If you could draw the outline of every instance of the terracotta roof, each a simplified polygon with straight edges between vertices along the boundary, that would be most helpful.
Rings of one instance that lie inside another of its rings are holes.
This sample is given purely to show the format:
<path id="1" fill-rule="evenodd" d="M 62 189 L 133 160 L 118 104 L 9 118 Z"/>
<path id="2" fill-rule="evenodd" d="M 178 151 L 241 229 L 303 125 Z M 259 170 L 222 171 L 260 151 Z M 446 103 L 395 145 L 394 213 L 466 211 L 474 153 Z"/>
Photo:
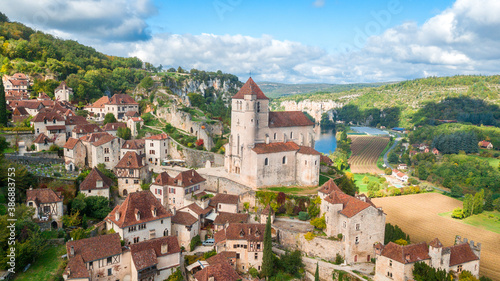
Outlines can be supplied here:
<path id="1" fill-rule="evenodd" d="M 157 258 L 160 257 L 173 254 L 180 253 L 180 249 L 177 238 L 174 236 L 165 236 L 157 238 L 148 240 L 130 245 L 133 260 L 137 270 L 141 270 L 152 266 L 157 264 Z M 166 245 L 165 252 L 162 253 L 162 245 Z M 176 264 L 171 266 L 177 266 Z"/>
<path id="2" fill-rule="evenodd" d="M 55 120 L 58 121 L 63 121 L 65 120 L 63 116 L 53 111 L 49 112 L 38 113 L 33 119 L 32 122 L 44 122 L 44 120 L 51 121 Z"/>
<path id="3" fill-rule="evenodd" d="M 474 253 L 470 247 L 470 245 L 466 243 L 461 244 L 448 247 L 450 250 L 450 266 L 453 266 L 480 259 L 474 254 Z"/>
<path id="4" fill-rule="evenodd" d="M 41 101 L 33 100 L 14 100 L 9 103 L 12 107 L 16 107 L 21 106 L 30 109 L 37 109 L 40 107 L 44 107 L 44 106 Z M 35 122 L 35 120 L 32 121 Z M 43 122 L 43 119 L 42 120 Z"/>
<path id="5" fill-rule="evenodd" d="M 45 141 L 49 142 L 53 142 L 43 133 L 39 134 L 37 138 L 32 142 L 36 143 L 45 143 Z"/>
<path id="6" fill-rule="evenodd" d="M 78 134 L 85 134 L 99 132 L 103 132 L 103 131 L 98 125 L 90 123 L 86 123 L 88 124 L 80 124 L 75 126 L 72 131 Z"/>
<path id="7" fill-rule="evenodd" d="M 74 138 L 70 137 L 66 143 L 64 144 L 63 148 L 72 149 L 73 149 L 78 142 L 79 141 L 81 140 Z"/>
<path id="8" fill-rule="evenodd" d="M 206 181 L 206 179 L 201 176 L 196 170 L 192 169 L 191 170 L 185 171 L 182 172 L 177 175 L 169 185 L 172 185 L 186 187 Z"/>
<path id="9" fill-rule="evenodd" d="M 130 119 L 134 122 L 141 122 L 144 120 L 140 117 L 133 117 Z"/>
<path id="10" fill-rule="evenodd" d="M 49 130 L 66 130 L 66 129 L 65 125 L 53 125 L 51 126 L 46 126 L 46 129 Z"/>
<path id="11" fill-rule="evenodd" d="M 389 242 L 384 248 L 381 253 L 381 255 L 404 264 L 412 263 L 416 262 L 430 259 L 428 252 L 428 245 L 424 242 L 416 244 L 412 244 L 404 246 L 399 245 L 392 242 Z"/>
<path id="12" fill-rule="evenodd" d="M 138 169 L 143 167 L 146 166 L 143 160 L 143 157 L 137 154 L 136 152 L 132 151 L 128 151 L 121 159 L 115 167 L 116 168 L 117 168 Z"/>
<path id="13" fill-rule="evenodd" d="M 132 97 L 126 94 L 114 94 L 109 101 L 108 104 L 118 105 L 125 104 L 138 104 Z"/>
<path id="14" fill-rule="evenodd" d="M 125 128 L 127 127 L 126 123 L 118 122 L 114 123 L 108 123 L 103 127 L 104 131 L 114 131 L 119 129 L 117 128 Z"/>
<path id="15" fill-rule="evenodd" d="M 214 196 L 215 197 L 210 198 L 210 202 L 209 205 L 214 207 L 218 205 L 217 204 L 221 203 L 224 204 L 231 204 L 235 205 L 238 204 L 239 200 L 239 196 L 237 195 L 225 194 L 219 193 Z"/>
<path id="16" fill-rule="evenodd" d="M 236 256 L 236 252 L 234 251 L 223 251 L 205 260 L 211 265 L 213 265 L 221 263 L 225 263 L 229 262 L 229 259 L 234 258 L 235 260 Z"/>
<path id="17" fill-rule="evenodd" d="M 109 134 L 105 134 L 107 135 L 104 135 L 96 141 L 91 144 L 94 146 L 100 146 L 109 142 L 117 138 Z"/>
<path id="18" fill-rule="evenodd" d="M 231 240 L 244 240 L 258 242 L 262 242 L 264 239 L 265 224 L 238 223 L 232 223 L 226 228 L 215 233 L 214 238 L 216 244 L 222 241 Z"/>
<path id="19" fill-rule="evenodd" d="M 171 222 L 174 224 L 178 224 L 183 225 L 190 226 L 194 224 L 198 221 L 198 218 L 194 217 L 194 216 L 187 212 L 185 212 L 177 211 L 175 215 L 172 217 Z"/>
<path id="20" fill-rule="evenodd" d="M 16 108 L 15 109 L 13 113 L 13 115 L 29 115 L 29 114 L 24 107 L 20 106 Z"/>
<path id="21" fill-rule="evenodd" d="M 492 143 L 484 140 L 480 142 L 479 141 L 479 146 L 484 147 L 486 147 Z"/>
<path id="22" fill-rule="evenodd" d="M 80 255 L 85 263 L 117 255 L 122 253 L 122 249 L 121 245 L 120 236 L 118 233 L 113 233 L 115 234 L 102 235 L 90 238 L 83 239 L 72 241 L 68 241 L 66 244 L 67 253 L 70 260 L 72 259 L 71 252 L 71 246 L 75 247 L 74 248 L 74 252 L 75 256 Z"/>
<path id="23" fill-rule="evenodd" d="M 168 185 L 172 180 L 172 179 L 168 174 L 168 173 L 164 171 L 158 175 L 153 183 L 157 185 L 164 186 Z"/>
<path id="24" fill-rule="evenodd" d="M 42 92 L 40 92 L 38 98 L 39 99 L 51 100 L 51 99 L 46 93 Z"/>
<path id="25" fill-rule="evenodd" d="M 28 190 L 26 191 L 27 201 L 33 201 L 37 202 L 37 204 L 41 203 L 43 204 L 48 203 L 61 202 L 63 201 L 63 197 L 60 192 L 57 193 L 51 189 L 46 188 L 44 189 L 36 189 Z"/>
<path id="26" fill-rule="evenodd" d="M 336 184 L 333 180 L 334 179 L 331 179 L 321 186 L 321 188 L 317 191 L 325 194 L 329 194 L 333 191 L 342 192 L 341 190 Z"/>
<path id="27" fill-rule="evenodd" d="M 149 190 L 145 191 L 141 191 L 132 193 L 129 193 L 126 199 L 121 205 L 117 205 L 110 213 L 106 219 L 114 223 L 119 227 L 122 228 L 134 225 L 167 218 L 173 215 L 165 209 Z M 120 213 L 119 219 L 117 221 L 114 213 Z M 136 217 L 136 212 L 141 213 L 138 221 Z M 156 216 L 153 216 L 153 209 L 156 208 Z"/>
<path id="28" fill-rule="evenodd" d="M 321 155 L 321 153 L 320 153 L 313 148 L 306 146 L 299 146 L 300 148 L 298 152 L 298 153 L 312 155 Z"/>
<path id="29" fill-rule="evenodd" d="M 273 209 L 271 207 L 269 203 L 264 209 L 261 214 L 264 215 L 268 216 L 269 215 L 269 211 L 271 211 L 271 214 L 274 214 L 275 213 Z"/>
<path id="30" fill-rule="evenodd" d="M 146 138 L 144 139 L 151 140 L 161 140 L 169 138 L 167 137 L 169 136 L 165 133 L 161 133 L 163 134 L 154 135 Z"/>
<path id="31" fill-rule="evenodd" d="M 65 88 L 66 89 L 72 89 L 70 88 L 66 85 L 65 81 L 62 81 L 60 84 L 55 90 L 57 90 L 61 89 L 61 90 Z"/>
<path id="32" fill-rule="evenodd" d="M 212 265 L 206 267 L 194 274 L 194 278 L 198 281 L 208 281 L 212 276 L 214 281 L 236 281 L 241 279 L 241 278 L 232 266 L 227 262 L 225 263 L 219 263 Z"/>
<path id="33" fill-rule="evenodd" d="M 113 184 L 113 181 L 108 177 L 104 175 L 101 171 L 96 168 L 93 168 L 89 174 L 86 177 L 80 184 L 80 190 L 89 190 L 102 189 L 106 189 L 110 188 Z M 97 187 L 96 182 L 98 181 L 102 181 L 102 185 L 101 187 Z"/>
<path id="34" fill-rule="evenodd" d="M 130 117 L 135 117 L 139 116 L 137 111 L 129 110 L 131 111 L 127 111 L 125 114 L 125 116 Z"/>
<path id="35" fill-rule="evenodd" d="M 321 155 L 320 157 L 320 161 L 327 164 L 328 165 L 329 165 L 333 164 L 333 160 L 332 160 L 327 156 L 325 155 Z"/>
<path id="36" fill-rule="evenodd" d="M 65 121 L 65 125 L 80 125 L 89 124 L 85 117 L 81 116 L 73 115 L 70 116 L 65 114 L 67 116 Z"/>
<path id="37" fill-rule="evenodd" d="M 25 80 L 21 80 L 11 79 L 13 80 L 8 80 L 13 84 L 11 85 L 18 86 L 27 85 L 28 83 L 29 82 Z"/>
<path id="38" fill-rule="evenodd" d="M 251 77 L 247 80 L 247 81 L 241 88 L 232 98 L 235 99 L 244 99 L 245 94 L 246 95 L 256 95 L 258 100 L 259 99 L 263 99 L 268 100 L 268 99 Z"/>
<path id="39" fill-rule="evenodd" d="M 23 73 L 16 73 L 11 76 L 11 77 L 16 79 L 23 80 L 28 80 L 28 77 Z"/>
<path id="40" fill-rule="evenodd" d="M 295 143 L 290 141 L 290 142 L 283 143 L 285 142 L 268 143 L 270 144 L 261 143 L 257 143 L 252 150 L 256 153 L 259 154 L 276 153 L 290 151 L 297 151 L 301 148 Z"/>
<path id="41" fill-rule="evenodd" d="M 65 269 L 65 273 L 68 275 L 69 279 L 86 278 L 90 278 L 90 276 L 85 264 L 85 263 L 81 255 L 76 255 L 76 256 L 70 259 Z"/>
<path id="42" fill-rule="evenodd" d="M 213 207 L 209 206 L 207 208 L 203 209 L 195 203 L 192 203 L 192 204 L 185 206 L 178 210 L 184 210 L 182 209 L 188 208 L 198 215 L 198 216 L 207 214 L 213 210 Z M 199 195 L 198 193 L 197 195 Z"/>
<path id="43" fill-rule="evenodd" d="M 269 127 L 285 127 L 306 126 L 313 126 L 314 124 L 303 112 L 299 111 L 284 111 L 282 112 L 269 112 Z"/>
<path id="44" fill-rule="evenodd" d="M 231 213 L 223 212 L 219 212 L 217 217 L 216 218 L 213 223 L 216 225 L 223 225 L 227 223 L 247 223 L 249 218 L 249 215 L 244 213 L 240 214 Z"/>
<path id="45" fill-rule="evenodd" d="M 330 179 L 320 188 L 320 192 L 325 193 L 331 189 L 330 193 L 323 199 L 330 204 L 343 204 L 342 210 L 339 212 L 347 217 L 352 217 L 360 212 L 365 209 L 373 205 L 368 202 L 365 202 L 359 199 L 348 195 L 341 191 L 333 182 L 334 181 Z M 329 187 L 324 187 L 325 185 L 329 185 Z"/>
<path id="46" fill-rule="evenodd" d="M 431 246 L 435 248 L 442 248 L 443 246 L 439 239 L 437 238 L 433 239 L 429 244 L 429 246 Z"/>
<path id="47" fill-rule="evenodd" d="M 104 105 L 109 103 L 109 99 L 108 96 L 104 96 L 100 98 L 89 107 L 93 107 L 96 108 L 103 107 L 104 107 Z"/>
<path id="48" fill-rule="evenodd" d="M 143 139 L 136 139 L 132 140 L 126 140 L 123 144 L 121 148 L 124 149 L 132 149 L 136 150 L 137 149 L 141 149 L 145 147 L 145 140 Z"/>
<path id="49" fill-rule="evenodd" d="M 90 133 L 83 136 L 79 138 L 80 140 L 91 143 L 95 142 L 101 138 L 110 134 L 106 132 L 98 132 L 96 133 Z"/>

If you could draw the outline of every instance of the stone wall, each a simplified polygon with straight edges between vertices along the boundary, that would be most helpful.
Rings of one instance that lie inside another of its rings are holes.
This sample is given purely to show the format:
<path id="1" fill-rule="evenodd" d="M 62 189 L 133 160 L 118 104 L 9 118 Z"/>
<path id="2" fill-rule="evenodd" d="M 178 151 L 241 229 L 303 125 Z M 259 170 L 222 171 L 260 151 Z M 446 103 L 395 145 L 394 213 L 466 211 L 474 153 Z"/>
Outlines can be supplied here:
<path id="1" fill-rule="evenodd" d="M 0 136 L 5 137 L 7 142 L 9 142 L 11 146 L 14 146 L 16 143 L 16 139 L 19 141 L 24 141 L 26 146 L 26 147 L 30 147 L 35 139 L 35 137 L 34 133 L 29 132 L 31 133 L 8 134 L 4 134 L 0 135 Z"/>
<path id="2" fill-rule="evenodd" d="M 10 154 L 5 154 L 6 159 L 7 159 L 16 163 L 25 165 L 30 164 L 63 164 L 65 159 L 61 158 L 52 158 L 40 157 L 22 156 Z"/>
<path id="3" fill-rule="evenodd" d="M 207 161 L 210 161 L 214 167 L 219 166 L 224 166 L 224 155 L 210 152 L 192 149 L 186 147 L 180 144 L 176 141 L 170 138 L 169 141 L 169 154 L 172 159 L 183 159 L 189 167 L 194 167 L 198 168 L 206 166 Z"/>

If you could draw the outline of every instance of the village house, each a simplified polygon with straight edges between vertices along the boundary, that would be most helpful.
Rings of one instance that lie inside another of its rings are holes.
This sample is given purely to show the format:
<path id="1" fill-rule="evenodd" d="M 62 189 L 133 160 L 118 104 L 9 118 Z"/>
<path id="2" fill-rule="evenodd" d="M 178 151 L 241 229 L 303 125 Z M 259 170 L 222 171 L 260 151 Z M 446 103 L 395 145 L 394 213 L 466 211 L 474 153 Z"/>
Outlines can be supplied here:
<path id="1" fill-rule="evenodd" d="M 50 221 L 51 228 L 55 229 L 63 227 L 62 219 L 63 215 L 63 200 L 64 198 L 61 192 L 56 192 L 51 189 L 46 188 L 44 189 L 34 189 L 30 188 L 30 189 L 26 191 L 26 205 L 35 209 L 34 213 L 33 218 L 39 221 Z"/>
<path id="2" fill-rule="evenodd" d="M 105 134 L 97 140 L 91 143 L 90 148 L 90 156 L 91 160 L 88 167 L 96 167 L 98 164 L 103 163 L 107 169 L 111 170 L 119 163 L 120 155 L 120 151 L 122 139 L 113 136 L 109 134 Z"/>
<path id="3" fill-rule="evenodd" d="M 25 122 L 23 121 L 30 117 L 30 115 L 24 107 L 20 106 L 19 106 L 12 111 L 12 122 L 16 123 L 19 122 Z"/>
<path id="4" fill-rule="evenodd" d="M 66 81 L 62 81 L 60 84 L 54 91 L 55 100 L 58 101 L 67 101 L 67 102 L 71 101 L 71 100 L 73 96 L 73 89 L 68 87 L 65 82 Z"/>
<path id="5" fill-rule="evenodd" d="M 281 185 L 303 185 L 307 186 L 318 185 L 319 180 L 320 158 L 321 154 L 314 149 L 315 142 L 313 128 L 315 123 L 310 120 L 300 111 L 269 112 L 269 100 L 250 77 L 236 95 L 232 96 L 231 131 L 229 143 L 225 145 L 225 167 L 227 172 L 238 175 L 244 184 L 254 187 Z"/>
<path id="6" fill-rule="evenodd" d="M 135 137 L 136 136 L 138 135 L 140 129 L 144 124 L 144 122 L 142 118 L 140 117 L 132 117 L 126 120 L 127 124 L 126 122 L 128 128 L 131 130 L 131 136 Z"/>
<path id="7" fill-rule="evenodd" d="M 69 171 L 74 171 L 77 166 L 81 170 L 87 163 L 87 151 L 85 146 L 80 139 L 73 138 L 69 138 L 67 142 L 63 145 L 64 152 L 65 168 Z"/>
<path id="8" fill-rule="evenodd" d="M 66 133 L 65 120 L 64 116 L 52 111 L 53 112 L 46 112 L 37 114 L 31 121 L 31 125 L 33 126 L 35 133 L 35 137 L 42 133 L 46 135 L 55 145 L 62 146 L 66 143 Z"/>
<path id="9" fill-rule="evenodd" d="M 33 143 L 35 146 L 35 151 L 49 150 L 50 147 L 53 143 L 53 141 L 47 137 L 44 133 L 42 133 L 38 135 L 38 136 L 33 142 Z"/>
<path id="10" fill-rule="evenodd" d="M 133 140 L 125 140 L 123 143 L 121 150 L 121 157 L 122 157 L 128 152 L 134 152 L 138 154 L 138 155 L 145 156 L 145 140 L 143 139 L 135 139 Z"/>
<path id="11" fill-rule="evenodd" d="M 263 224 L 267 223 L 267 220 L 269 216 L 269 212 L 271 212 L 271 218 L 270 216 L 271 222 L 270 220 L 271 224 L 274 222 L 276 215 L 274 211 L 269 204 L 262 211 L 260 217 L 260 223 L 264 223 Z"/>
<path id="12" fill-rule="evenodd" d="M 85 117 L 76 115 L 73 111 L 68 109 L 64 114 L 65 118 L 65 122 L 67 137 L 68 138 L 72 137 L 72 132 L 75 127 L 79 125 L 84 125 L 89 124 Z"/>
<path id="13" fill-rule="evenodd" d="M 407 170 L 408 168 L 407 164 L 398 164 L 398 165 L 397 169 L 400 170 Z"/>
<path id="14" fill-rule="evenodd" d="M 137 102 L 130 96 L 126 94 L 114 94 L 111 98 L 104 96 L 99 99 L 91 105 L 86 106 L 85 109 L 90 113 L 89 117 L 94 119 L 97 121 L 102 121 L 107 113 L 112 113 L 119 122 L 125 118 L 125 114 L 129 111 L 138 112 L 139 106 Z"/>
<path id="15" fill-rule="evenodd" d="M 395 178 L 403 182 L 408 182 L 409 177 L 404 173 L 403 173 L 400 171 L 396 169 L 393 169 L 392 174 Z"/>
<path id="16" fill-rule="evenodd" d="M 72 137 L 75 138 L 80 138 L 88 134 L 101 132 L 105 132 L 98 126 L 99 125 L 88 123 L 84 124 L 79 124 L 73 127 L 72 132 Z"/>
<path id="17" fill-rule="evenodd" d="M 204 266 L 201 270 L 195 273 L 193 277 L 197 281 L 217 281 L 215 280 L 233 281 L 242 280 L 238 273 L 235 269 L 236 265 L 236 252 L 232 251 L 222 251 L 216 255 L 211 257 L 206 260 L 209 266 Z"/>
<path id="18" fill-rule="evenodd" d="M 318 190 L 318 196 L 322 199 L 320 209 L 320 215 L 325 215 L 325 219 L 326 227 L 325 232 L 328 237 L 338 237 L 341 233 L 345 261 L 350 264 L 358 262 L 370 262 L 373 257 L 373 247 L 375 243 L 379 243 L 384 241 L 385 227 L 385 220 L 386 216 L 382 209 L 375 206 L 367 196 L 360 196 L 354 197 L 346 194 L 340 190 L 333 180 L 329 180 Z M 330 253 L 334 256 L 338 253 Z"/>
<path id="19" fill-rule="evenodd" d="M 63 279 L 68 281 L 79 280 L 125 280 L 124 278 L 130 274 L 130 252 L 125 252 L 121 245 L 120 236 L 117 232 L 113 234 L 103 235 L 84 239 L 66 242 L 66 246 L 68 261 L 67 265 L 63 274 Z"/>
<path id="20" fill-rule="evenodd" d="M 167 172 L 161 172 L 152 183 L 150 189 L 156 198 L 160 201 L 162 205 L 170 209 L 179 209 L 193 202 L 193 196 L 204 191 L 206 179 L 201 177 L 194 169 L 181 172 L 175 177 L 171 177 Z"/>
<path id="21" fill-rule="evenodd" d="M 377 258 L 376 263 L 376 272 L 374 280 L 379 281 L 389 281 L 396 280 L 396 281 L 413 280 L 412 270 L 416 262 L 423 262 L 432 267 L 454 273 L 457 277 L 461 272 L 466 270 L 470 272 L 477 278 L 479 278 L 479 270 L 481 243 L 474 244 L 473 240 L 469 242 L 465 239 L 462 240 L 458 235 L 454 246 L 444 247 L 437 237 L 427 245 L 425 242 L 403 246 L 390 242 L 376 251 Z"/>
<path id="22" fill-rule="evenodd" d="M 24 92 L 24 93 L 28 92 L 28 86 L 30 85 L 30 81 L 28 77 L 25 74 L 21 73 L 15 73 L 13 76 L 5 75 L 2 78 L 2 80 L 5 91 L 13 91 Z"/>
<path id="23" fill-rule="evenodd" d="M 181 251 L 176 236 L 166 236 L 140 242 L 135 244 L 130 245 L 131 255 L 131 281 L 140 281 L 144 280 L 161 281 L 168 279 L 171 274 L 175 272 L 176 268 L 180 266 L 181 260 Z"/>
<path id="24" fill-rule="evenodd" d="M 213 222 L 214 228 L 214 232 L 216 232 L 223 229 L 228 225 L 226 224 L 241 223 L 248 223 L 249 221 L 249 214 L 244 213 L 238 214 L 234 213 L 218 212 L 217 216 Z"/>
<path id="25" fill-rule="evenodd" d="M 37 100 L 42 101 L 46 100 L 50 101 L 52 100 L 46 93 L 42 92 L 41 91 L 38 95 Z"/>
<path id="26" fill-rule="evenodd" d="M 478 144 L 480 148 L 491 149 L 493 149 L 493 145 L 492 143 L 485 140 L 481 141 Z"/>
<path id="27" fill-rule="evenodd" d="M 44 104 L 40 101 L 36 100 L 7 100 L 8 103 L 10 107 L 14 108 L 23 107 L 27 112 L 30 116 L 35 116 L 44 108 L 45 108 Z"/>
<path id="28" fill-rule="evenodd" d="M 163 133 L 161 134 L 152 136 L 145 138 L 145 145 L 146 157 L 148 165 L 161 166 L 161 162 L 167 159 L 168 151 L 168 140 L 169 138 L 167 134 Z"/>
<path id="29" fill-rule="evenodd" d="M 235 224 L 230 224 L 225 228 L 215 233 L 214 236 L 217 254 L 223 251 L 236 251 L 236 261 L 237 271 L 246 272 L 252 267 L 259 271 L 261 270 L 264 244 L 263 246 L 264 236 L 265 224 L 234 223 Z"/>
<path id="30" fill-rule="evenodd" d="M 150 191 L 141 191 L 128 194 L 126 200 L 121 204 L 116 206 L 105 219 L 106 223 L 106 230 L 112 229 L 119 234 L 126 244 L 138 243 L 138 242 L 171 235 L 171 220 L 172 214 L 162 206 L 156 198 L 152 195 Z"/>
<path id="31" fill-rule="evenodd" d="M 212 206 L 215 210 L 216 213 L 221 212 L 234 213 L 238 213 L 239 211 L 239 196 L 237 195 L 225 194 L 219 193 L 210 199 L 209 207 L 210 206 Z"/>
<path id="32" fill-rule="evenodd" d="M 103 126 L 103 131 L 104 131 L 114 136 L 117 136 L 118 128 L 127 128 L 127 127 L 126 123 L 118 122 L 114 123 L 108 123 Z"/>
<path id="33" fill-rule="evenodd" d="M 102 196 L 108 199 L 110 198 L 110 189 L 114 184 L 112 180 L 108 177 L 103 174 L 99 169 L 93 168 L 91 171 L 80 184 L 79 188 L 81 193 L 87 196 Z"/>
<path id="34" fill-rule="evenodd" d="M 433 148 L 432 151 L 433 154 L 437 156 L 440 154 L 439 150 L 437 148 Z"/>
<path id="35" fill-rule="evenodd" d="M 192 203 L 179 209 L 179 211 L 184 211 L 189 213 L 194 216 L 198 219 L 200 225 L 200 229 L 207 226 L 209 223 L 209 221 L 213 221 L 212 215 L 213 213 L 213 208 L 209 206 L 208 207 L 209 200 L 206 198 L 202 199 L 199 199 Z"/>
<path id="36" fill-rule="evenodd" d="M 88 119 L 93 119 L 96 121 L 103 121 L 105 116 L 107 112 L 106 113 L 105 103 L 106 105 L 109 101 L 109 97 L 105 95 L 97 100 L 93 104 L 85 106 L 84 109 L 85 110 L 89 112 Z"/>
<path id="37" fill-rule="evenodd" d="M 127 196 L 127 194 L 141 190 L 141 185 L 146 179 L 150 178 L 147 165 L 144 162 L 144 158 L 136 153 L 134 152 L 127 152 L 121 159 L 118 163 L 114 168 L 114 172 L 118 179 L 118 184 L 119 194 L 123 196 Z"/>
<path id="38" fill-rule="evenodd" d="M 182 211 L 174 211 L 175 213 L 172 218 L 172 234 L 178 238 L 179 244 L 182 247 L 189 249 L 190 245 L 190 241 L 197 235 L 199 235 L 200 231 L 200 222 L 197 217 L 198 216 L 191 214 L 188 210 Z"/>
<path id="39" fill-rule="evenodd" d="M 29 100 L 30 98 L 30 97 L 29 93 L 25 92 L 21 92 L 13 90 L 7 91 L 9 90 L 5 90 L 5 95 L 7 103 L 8 103 L 15 100 L 18 101 L 25 100 Z"/>

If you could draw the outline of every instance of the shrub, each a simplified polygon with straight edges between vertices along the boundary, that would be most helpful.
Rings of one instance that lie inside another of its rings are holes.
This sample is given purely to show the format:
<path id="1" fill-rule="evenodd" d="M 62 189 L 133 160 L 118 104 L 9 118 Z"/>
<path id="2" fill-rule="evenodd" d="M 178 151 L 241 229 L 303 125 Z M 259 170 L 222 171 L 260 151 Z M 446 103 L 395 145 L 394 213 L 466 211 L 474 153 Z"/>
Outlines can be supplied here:
<path id="1" fill-rule="evenodd" d="M 249 272 L 250 275 L 254 278 L 256 278 L 258 275 L 259 274 L 257 269 L 256 269 L 252 267 L 251 267 L 248 272 Z"/>
<path id="2" fill-rule="evenodd" d="M 344 261 L 343 255 L 342 257 L 339 253 L 337 253 L 334 261 L 334 264 L 339 265 L 343 263 Z"/>
<path id="3" fill-rule="evenodd" d="M 391 168 L 387 167 L 384 171 L 386 175 L 392 175 L 392 171 Z"/>
<path id="4" fill-rule="evenodd" d="M 299 220 L 305 221 L 310 219 L 310 217 L 308 213 L 306 212 L 299 212 L 299 217 L 298 215 Z"/>
<path id="5" fill-rule="evenodd" d="M 403 239 L 399 239 L 393 242 L 396 243 L 396 244 L 404 246 L 408 244 L 409 243 L 405 240 Z"/>
<path id="6" fill-rule="evenodd" d="M 306 232 L 308 233 L 304 234 L 304 236 L 307 241 L 312 241 L 310 240 L 314 239 L 315 235 L 311 232 Z"/>
<path id="7" fill-rule="evenodd" d="M 312 225 L 316 228 L 320 230 L 322 230 L 326 228 L 325 215 L 324 215 L 321 217 L 312 219 L 310 223 Z"/>
<path id="8" fill-rule="evenodd" d="M 202 244 L 201 240 L 199 235 L 194 236 L 190 243 L 190 251 L 193 251 L 196 247 L 197 246 Z"/>
<path id="9" fill-rule="evenodd" d="M 452 218 L 461 219 L 465 218 L 464 214 L 463 209 L 459 208 L 455 208 L 457 209 L 454 209 L 451 215 Z"/>

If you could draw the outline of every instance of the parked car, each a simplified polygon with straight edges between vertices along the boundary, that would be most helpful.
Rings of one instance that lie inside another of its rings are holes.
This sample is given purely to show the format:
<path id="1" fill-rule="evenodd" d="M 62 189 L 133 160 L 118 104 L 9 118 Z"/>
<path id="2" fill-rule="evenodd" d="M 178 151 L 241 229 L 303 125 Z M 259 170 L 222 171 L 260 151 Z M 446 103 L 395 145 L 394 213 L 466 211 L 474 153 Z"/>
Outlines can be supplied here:
<path id="1" fill-rule="evenodd" d="M 214 244 L 214 239 L 208 239 L 202 242 L 203 247 L 204 246 L 213 246 Z"/>

